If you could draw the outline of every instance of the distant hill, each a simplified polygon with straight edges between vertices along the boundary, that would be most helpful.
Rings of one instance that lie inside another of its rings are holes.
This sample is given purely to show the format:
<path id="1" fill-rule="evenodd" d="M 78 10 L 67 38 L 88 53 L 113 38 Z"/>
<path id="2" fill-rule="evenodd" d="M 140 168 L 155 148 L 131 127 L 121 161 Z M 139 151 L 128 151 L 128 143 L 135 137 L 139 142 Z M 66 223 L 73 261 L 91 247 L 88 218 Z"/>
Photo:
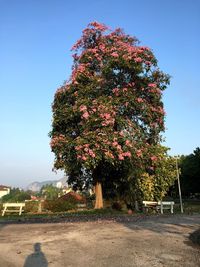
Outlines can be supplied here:
<path id="1" fill-rule="evenodd" d="M 66 176 L 64 176 L 64 177 L 58 180 L 50 180 L 41 182 L 37 182 L 37 181 L 32 183 L 27 186 L 26 190 L 30 190 L 36 192 L 40 191 L 42 187 L 42 186 L 46 185 L 50 185 L 51 184 L 56 187 L 61 188 L 65 186 L 68 186 L 67 179 L 68 181 L 68 177 Z"/>

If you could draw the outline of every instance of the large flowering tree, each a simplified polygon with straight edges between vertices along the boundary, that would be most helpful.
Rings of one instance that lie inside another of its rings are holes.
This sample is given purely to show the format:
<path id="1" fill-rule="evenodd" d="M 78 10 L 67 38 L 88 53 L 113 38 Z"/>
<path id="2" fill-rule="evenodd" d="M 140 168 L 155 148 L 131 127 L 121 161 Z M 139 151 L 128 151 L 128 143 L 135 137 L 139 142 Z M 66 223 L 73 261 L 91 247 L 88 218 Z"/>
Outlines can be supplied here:
<path id="1" fill-rule="evenodd" d="M 152 151 L 151 146 L 157 144 L 160 140 L 160 132 L 164 130 L 164 113 L 162 99 L 162 93 L 169 81 L 169 77 L 158 69 L 156 58 L 148 47 L 140 46 L 136 38 L 126 35 L 120 28 L 112 31 L 102 24 L 93 22 L 84 30 L 81 39 L 72 47 L 74 62 L 71 77 L 55 94 L 53 106 L 53 122 L 51 135 L 51 147 L 55 155 L 55 169 L 62 169 L 71 176 L 82 179 L 86 173 L 91 174 L 92 180 L 95 187 L 96 199 L 95 208 L 103 208 L 101 182 L 109 175 L 104 175 L 104 169 L 115 169 L 125 166 L 134 166 L 135 170 L 144 167 L 153 168 L 152 163 L 157 160 Z"/>

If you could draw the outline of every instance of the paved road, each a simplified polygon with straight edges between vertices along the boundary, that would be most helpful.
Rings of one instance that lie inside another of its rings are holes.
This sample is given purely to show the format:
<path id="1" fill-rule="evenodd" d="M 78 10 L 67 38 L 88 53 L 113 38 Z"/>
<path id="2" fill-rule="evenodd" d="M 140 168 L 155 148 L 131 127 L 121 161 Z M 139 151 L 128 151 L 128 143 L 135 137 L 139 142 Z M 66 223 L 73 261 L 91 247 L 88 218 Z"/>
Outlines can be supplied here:
<path id="1" fill-rule="evenodd" d="M 103 266 L 114 267 L 130 266 L 141 267 L 200 267 L 200 247 L 193 245 L 189 238 L 191 233 L 197 230 L 200 226 L 200 215 L 186 216 L 175 215 L 167 217 L 153 217 L 145 220 L 128 223 L 118 223 L 111 221 L 72 223 L 34 224 L 0 224 L 0 267 L 78 267 L 99 267 Z"/>

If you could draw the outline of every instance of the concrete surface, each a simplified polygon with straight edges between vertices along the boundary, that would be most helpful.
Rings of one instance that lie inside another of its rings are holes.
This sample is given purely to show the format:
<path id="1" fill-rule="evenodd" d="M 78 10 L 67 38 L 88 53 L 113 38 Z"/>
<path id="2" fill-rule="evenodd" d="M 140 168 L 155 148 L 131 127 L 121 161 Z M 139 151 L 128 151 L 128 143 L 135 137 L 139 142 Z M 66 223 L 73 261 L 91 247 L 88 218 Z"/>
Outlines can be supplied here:
<path id="1" fill-rule="evenodd" d="M 103 266 L 116 267 L 124 266 L 149 267 L 200 267 L 200 250 L 199 246 L 193 244 L 190 240 L 190 234 L 197 230 L 200 226 L 200 215 L 186 216 L 174 215 L 167 217 L 163 216 L 157 217 L 151 217 L 145 220 L 128 223 L 117 223 L 112 221 L 107 221 L 78 223 L 26 224 L 0 224 L 0 267 L 68 267 L 72 266 L 89 267 L 99 267 Z"/>

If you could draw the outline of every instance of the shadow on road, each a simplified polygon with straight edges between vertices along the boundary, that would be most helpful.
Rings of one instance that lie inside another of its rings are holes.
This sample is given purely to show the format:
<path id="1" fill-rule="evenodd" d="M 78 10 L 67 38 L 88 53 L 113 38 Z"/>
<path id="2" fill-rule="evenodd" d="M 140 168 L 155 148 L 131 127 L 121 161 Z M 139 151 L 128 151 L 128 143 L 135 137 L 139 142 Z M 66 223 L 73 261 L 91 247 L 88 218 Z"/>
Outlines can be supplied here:
<path id="1" fill-rule="evenodd" d="M 159 217 L 154 216 L 150 216 L 146 218 L 146 219 L 128 223 L 124 223 L 124 226 L 134 231 L 139 231 L 148 230 L 152 232 L 163 234 L 174 234 L 183 235 L 183 230 L 185 227 L 188 232 L 190 228 L 192 230 L 194 229 L 194 225 L 197 225 L 200 221 L 200 216 L 196 217 L 179 216 L 175 216 L 171 215 L 173 216 L 157 216 Z"/>
<path id="2" fill-rule="evenodd" d="M 23 267 L 48 267 L 48 263 L 44 253 L 42 252 L 41 248 L 41 244 L 39 243 L 35 243 L 34 246 L 34 252 L 32 254 L 28 255 L 26 259 Z"/>
<path id="3" fill-rule="evenodd" d="M 194 242 L 193 243 L 193 244 L 198 245 L 200 246 L 200 227 L 199 229 L 191 233 L 189 237 L 190 241 Z"/>

